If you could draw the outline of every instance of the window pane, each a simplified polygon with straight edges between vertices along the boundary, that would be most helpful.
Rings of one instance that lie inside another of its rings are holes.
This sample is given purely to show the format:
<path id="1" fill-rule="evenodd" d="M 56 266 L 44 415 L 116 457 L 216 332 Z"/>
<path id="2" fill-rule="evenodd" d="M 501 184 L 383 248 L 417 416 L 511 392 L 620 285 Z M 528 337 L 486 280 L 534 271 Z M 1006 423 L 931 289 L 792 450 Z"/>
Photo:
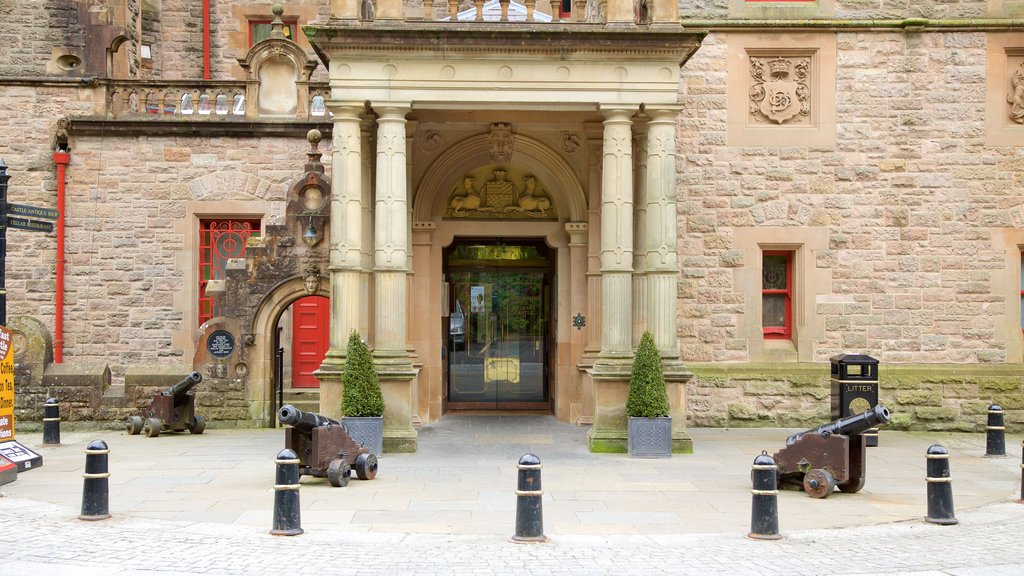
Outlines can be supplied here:
<path id="1" fill-rule="evenodd" d="M 786 255 L 765 255 L 763 258 L 763 289 L 768 290 L 782 290 L 787 289 L 787 276 L 786 272 L 788 259 Z"/>
<path id="2" fill-rule="evenodd" d="M 785 328 L 785 313 L 786 295 L 782 294 L 770 294 L 762 296 L 762 326 L 765 328 Z"/>

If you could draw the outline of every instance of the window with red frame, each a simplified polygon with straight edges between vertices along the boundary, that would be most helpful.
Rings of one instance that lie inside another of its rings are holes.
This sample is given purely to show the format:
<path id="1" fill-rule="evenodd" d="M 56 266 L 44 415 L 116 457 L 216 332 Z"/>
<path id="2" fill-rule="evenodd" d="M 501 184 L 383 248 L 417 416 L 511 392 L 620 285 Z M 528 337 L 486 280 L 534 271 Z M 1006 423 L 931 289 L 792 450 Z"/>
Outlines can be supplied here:
<path id="1" fill-rule="evenodd" d="M 762 323 L 764 338 L 790 339 L 792 331 L 792 252 L 782 251 L 765 251 L 762 255 Z"/>
<path id="2" fill-rule="evenodd" d="M 249 20 L 249 46 L 251 47 L 259 42 L 269 38 L 272 30 L 272 20 Z M 283 32 L 286 39 L 296 41 L 296 36 L 297 20 L 284 20 Z"/>
<path id="3" fill-rule="evenodd" d="M 559 7 L 559 18 L 563 19 L 567 18 L 571 16 L 572 6 L 572 0 L 561 0 Z"/>
<path id="4" fill-rule="evenodd" d="M 244 257 L 248 238 L 260 235 L 260 219 L 204 219 L 200 221 L 199 258 L 199 312 L 198 319 L 199 325 L 220 314 L 212 298 L 207 295 L 206 291 L 209 280 L 222 280 L 228 259 Z"/>

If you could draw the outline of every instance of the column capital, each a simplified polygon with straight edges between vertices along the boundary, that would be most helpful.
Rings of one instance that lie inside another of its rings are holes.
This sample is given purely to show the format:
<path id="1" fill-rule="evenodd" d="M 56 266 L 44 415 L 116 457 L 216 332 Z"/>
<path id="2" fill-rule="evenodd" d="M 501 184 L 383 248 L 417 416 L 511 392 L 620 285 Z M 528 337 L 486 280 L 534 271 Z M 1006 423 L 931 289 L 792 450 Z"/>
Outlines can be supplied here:
<path id="1" fill-rule="evenodd" d="M 400 119 L 404 120 L 406 115 L 410 112 L 412 107 L 411 102 L 380 101 L 382 102 L 372 102 L 370 105 L 372 109 L 380 115 L 380 119 L 392 119 L 390 120 Z"/>
<path id="2" fill-rule="evenodd" d="M 605 123 L 612 121 L 631 121 L 632 116 L 638 112 L 640 108 L 639 104 L 600 104 L 598 110 L 601 115 L 605 117 Z"/>
<path id="3" fill-rule="evenodd" d="M 334 115 L 333 121 L 336 122 L 343 119 L 359 119 L 366 111 L 366 107 L 365 102 L 328 99 L 325 103 L 326 106 Z"/>
<path id="4" fill-rule="evenodd" d="M 651 123 L 663 123 L 668 121 L 675 122 L 677 116 L 685 107 L 678 104 L 654 104 L 652 105 L 645 105 L 644 110 L 644 114 L 649 118 Z"/>

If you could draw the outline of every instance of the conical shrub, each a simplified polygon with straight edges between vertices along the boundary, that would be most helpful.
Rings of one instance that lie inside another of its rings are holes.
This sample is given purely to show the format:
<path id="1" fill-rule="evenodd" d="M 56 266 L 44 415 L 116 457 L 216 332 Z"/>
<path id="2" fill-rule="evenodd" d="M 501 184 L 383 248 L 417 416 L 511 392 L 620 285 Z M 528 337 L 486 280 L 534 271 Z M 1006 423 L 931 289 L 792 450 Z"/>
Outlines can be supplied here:
<path id="1" fill-rule="evenodd" d="M 343 393 L 342 412 L 343 416 L 355 417 L 382 416 L 384 411 L 384 402 L 377 373 L 373 366 L 370 353 L 365 343 L 361 340 L 357 331 L 353 330 L 349 337 L 346 360 L 343 377 Z"/>
<path id="2" fill-rule="evenodd" d="M 633 363 L 626 406 L 627 414 L 633 417 L 645 417 L 650 418 L 668 416 L 670 407 L 665 384 L 662 360 L 652 336 L 649 331 L 645 331 L 642 337 Z"/>

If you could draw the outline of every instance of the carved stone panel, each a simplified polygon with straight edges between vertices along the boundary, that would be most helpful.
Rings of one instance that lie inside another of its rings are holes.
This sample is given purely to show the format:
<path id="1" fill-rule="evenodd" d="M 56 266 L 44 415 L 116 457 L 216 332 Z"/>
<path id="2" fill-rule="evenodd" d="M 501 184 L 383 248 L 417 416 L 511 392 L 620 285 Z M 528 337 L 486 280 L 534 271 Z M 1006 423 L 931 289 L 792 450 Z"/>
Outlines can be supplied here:
<path id="1" fill-rule="evenodd" d="M 556 215 L 552 198 L 543 185 L 535 175 L 499 165 L 485 167 L 465 175 L 462 180 L 448 195 L 444 217 L 449 218 L 492 219 L 555 219 Z"/>
<path id="2" fill-rule="evenodd" d="M 793 124 L 806 123 L 811 113 L 810 74 L 811 61 L 809 57 L 783 57 L 779 56 L 770 58 L 758 57 L 750 57 L 750 113 L 756 121 Z"/>
<path id="3" fill-rule="evenodd" d="M 1019 65 L 1011 72 L 1009 80 L 1009 89 L 1006 99 L 1010 106 L 1009 115 L 1011 121 L 1024 125 L 1024 57 L 1010 59 L 1012 64 L 1015 59 Z"/>

